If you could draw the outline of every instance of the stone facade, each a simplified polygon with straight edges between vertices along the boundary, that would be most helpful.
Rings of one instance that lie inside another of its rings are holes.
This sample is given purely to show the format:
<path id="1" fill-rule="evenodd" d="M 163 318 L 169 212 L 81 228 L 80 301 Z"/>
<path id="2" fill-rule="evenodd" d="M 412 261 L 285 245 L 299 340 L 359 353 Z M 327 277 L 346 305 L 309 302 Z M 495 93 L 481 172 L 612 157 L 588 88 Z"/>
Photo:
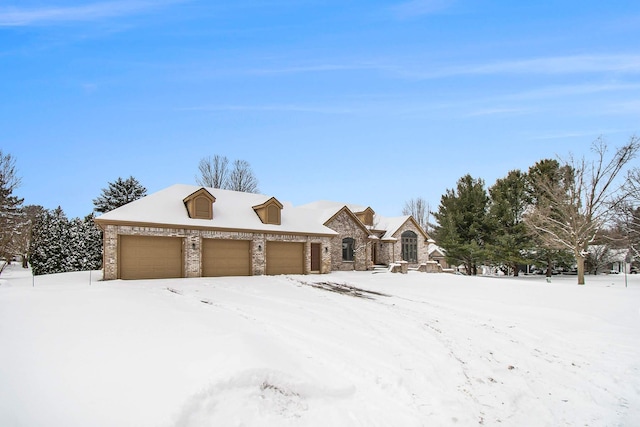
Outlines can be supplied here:
<path id="1" fill-rule="evenodd" d="M 400 266 L 403 272 L 435 270 L 435 266 L 429 266 L 429 238 L 412 217 L 405 216 L 389 218 L 377 217 L 372 208 L 327 201 L 320 201 L 294 208 L 263 195 L 202 188 L 177 184 L 159 192 L 153 197 L 139 199 L 125 209 L 117 209 L 95 219 L 104 233 L 104 278 L 161 276 L 200 277 L 204 274 L 240 274 L 263 275 L 268 273 L 328 273 L 332 271 L 368 270 L 379 264 Z M 403 262 L 402 234 L 408 231 L 415 233 L 410 248 L 412 262 Z M 125 244 L 125 256 L 131 253 L 132 259 L 124 263 L 119 260 L 121 244 Z M 121 236 L 171 237 L 175 239 L 122 239 Z M 198 209 L 197 200 L 211 204 L 212 210 Z M 303 243 L 301 245 L 272 245 L 269 250 L 269 242 Z M 209 239 L 226 240 L 217 244 L 210 244 Z M 217 205 L 225 214 L 216 217 Z M 268 214 L 266 208 L 274 208 L 275 215 Z M 349 249 L 343 253 L 343 244 Z"/>
<path id="2" fill-rule="evenodd" d="M 352 270 L 363 271 L 372 267 L 371 254 L 371 246 L 369 240 L 369 233 L 356 218 L 343 209 L 329 221 L 325 225 L 338 233 L 338 236 L 331 238 L 331 270 L 342 271 L 347 271 Z M 354 251 L 354 261 L 343 261 L 343 253 L 342 246 L 344 238 L 352 238 L 355 240 Z"/>
<path id="3" fill-rule="evenodd" d="M 331 237 L 260 233 L 173 228 L 151 227 L 116 225 L 106 225 L 104 231 L 104 253 L 103 258 L 104 280 L 118 279 L 118 244 L 120 235 L 156 236 L 161 237 L 182 237 L 184 274 L 185 277 L 202 277 L 202 239 L 235 239 L 251 241 L 251 261 L 252 275 L 264 275 L 266 271 L 266 257 L 265 250 L 267 241 L 304 242 L 305 274 L 311 273 L 311 244 L 316 243 L 320 245 L 321 263 L 320 273 L 329 273 L 332 269 L 332 262 L 331 253 L 332 241 Z"/>
<path id="4" fill-rule="evenodd" d="M 411 267 L 417 267 L 421 264 L 429 261 L 428 240 L 415 222 L 411 220 L 407 220 L 392 236 L 384 237 L 377 243 L 376 252 L 376 262 L 380 264 L 389 265 L 393 263 L 398 263 L 403 260 L 402 255 L 402 234 L 407 231 L 413 231 L 417 236 L 417 262 L 408 264 Z"/>

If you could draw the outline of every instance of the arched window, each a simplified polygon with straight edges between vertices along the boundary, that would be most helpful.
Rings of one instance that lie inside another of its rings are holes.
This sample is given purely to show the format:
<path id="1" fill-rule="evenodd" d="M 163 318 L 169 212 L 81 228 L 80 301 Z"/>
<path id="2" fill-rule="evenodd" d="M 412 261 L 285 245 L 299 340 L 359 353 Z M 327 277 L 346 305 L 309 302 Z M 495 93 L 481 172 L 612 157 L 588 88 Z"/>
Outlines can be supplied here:
<path id="1" fill-rule="evenodd" d="M 417 236 L 415 232 L 411 231 L 405 231 L 401 236 L 401 240 L 402 260 L 412 263 L 417 263 Z"/>
<path id="2" fill-rule="evenodd" d="M 342 260 L 345 261 L 353 261 L 354 259 L 354 252 L 355 240 L 352 238 L 344 238 L 342 241 Z"/>

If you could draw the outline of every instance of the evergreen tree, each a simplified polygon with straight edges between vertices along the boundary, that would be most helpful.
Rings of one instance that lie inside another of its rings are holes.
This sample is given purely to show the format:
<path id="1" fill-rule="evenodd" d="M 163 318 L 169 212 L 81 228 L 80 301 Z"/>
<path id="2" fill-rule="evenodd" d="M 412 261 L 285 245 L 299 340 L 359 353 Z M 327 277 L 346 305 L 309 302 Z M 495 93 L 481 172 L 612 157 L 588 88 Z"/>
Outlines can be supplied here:
<path id="1" fill-rule="evenodd" d="M 139 183 L 132 175 L 128 179 L 124 180 L 120 177 L 114 182 L 108 183 L 108 188 L 103 188 L 100 196 L 93 200 L 94 206 L 95 206 L 94 211 L 100 213 L 105 213 L 145 196 L 146 194 L 146 188 Z"/>
<path id="2" fill-rule="evenodd" d="M 495 231 L 491 252 L 495 263 L 507 265 L 513 272 L 514 276 L 518 276 L 520 264 L 527 263 L 526 254 L 532 243 L 523 219 L 524 213 L 530 205 L 530 198 L 527 189 L 526 175 L 519 170 L 509 171 L 507 177 L 498 180 L 489 190 L 491 201 L 489 216 Z"/>
<path id="3" fill-rule="evenodd" d="M 37 218 L 32 230 L 32 237 L 30 242 L 29 255 L 29 259 L 32 269 L 34 275 L 50 274 L 71 271 L 70 252 L 69 244 L 70 240 L 70 229 L 69 222 L 62 209 L 59 207 L 54 210 L 46 210 Z"/>
<path id="4" fill-rule="evenodd" d="M 441 199 L 439 209 L 434 215 L 438 223 L 435 232 L 436 241 L 446 252 L 447 259 L 450 264 L 464 263 L 467 274 L 476 275 L 478 264 L 484 261 L 488 255 L 487 249 L 491 236 L 491 225 L 488 219 L 488 207 L 489 199 L 482 179 L 474 179 L 469 174 L 459 179 L 456 189 L 448 189 Z"/>
<path id="5" fill-rule="evenodd" d="M 69 246 L 70 250 L 69 261 L 69 271 L 80 271 L 95 270 L 100 268 L 102 264 L 102 234 L 94 222 L 94 217 L 92 213 L 83 219 L 76 218 L 70 222 L 70 239 Z"/>
<path id="6" fill-rule="evenodd" d="M 527 189 L 533 209 L 546 211 L 550 215 L 558 217 L 558 215 L 554 210 L 550 195 L 550 189 L 543 183 L 554 183 L 556 188 L 553 193 L 561 194 L 566 191 L 567 184 L 563 183 L 571 177 L 571 172 L 567 167 L 561 166 L 557 160 L 551 159 L 543 159 L 530 166 L 527 176 Z M 528 225 L 526 225 L 533 241 L 534 248 L 529 254 L 530 261 L 539 266 L 544 264 L 547 278 L 552 276 L 553 267 L 564 266 L 573 262 L 573 255 L 561 245 L 551 240 L 547 239 Z"/>
<path id="7" fill-rule="evenodd" d="M 32 229 L 32 235 L 29 250 L 29 259 L 34 275 L 49 274 L 76 271 L 94 270 L 100 268 L 102 264 L 102 237 L 100 232 L 93 222 L 94 216 L 90 215 L 83 219 L 77 218 L 69 221 L 60 207 L 54 210 L 46 210 L 40 213 L 36 219 Z"/>

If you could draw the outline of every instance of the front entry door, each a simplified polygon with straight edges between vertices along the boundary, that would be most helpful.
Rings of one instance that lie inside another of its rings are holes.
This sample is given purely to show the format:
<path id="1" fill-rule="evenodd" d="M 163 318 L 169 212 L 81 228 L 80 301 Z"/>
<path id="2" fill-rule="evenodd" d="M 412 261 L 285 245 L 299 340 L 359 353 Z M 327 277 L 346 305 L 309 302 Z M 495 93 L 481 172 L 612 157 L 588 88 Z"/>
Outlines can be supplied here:
<path id="1" fill-rule="evenodd" d="M 311 271 L 314 272 L 321 272 L 321 244 L 317 243 L 312 243 L 311 246 Z"/>

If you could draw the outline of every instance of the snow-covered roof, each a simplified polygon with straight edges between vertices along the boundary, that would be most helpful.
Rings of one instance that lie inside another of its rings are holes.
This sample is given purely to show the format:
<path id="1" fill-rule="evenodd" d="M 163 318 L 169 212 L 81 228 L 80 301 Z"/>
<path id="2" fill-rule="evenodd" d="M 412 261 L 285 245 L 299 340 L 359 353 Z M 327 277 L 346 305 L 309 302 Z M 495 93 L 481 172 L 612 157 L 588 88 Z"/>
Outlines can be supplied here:
<path id="1" fill-rule="evenodd" d="M 308 210 L 310 215 L 314 215 L 324 223 L 329 220 L 342 209 L 346 207 L 353 213 L 361 212 L 367 209 L 367 206 L 332 201 L 322 200 L 320 201 L 313 202 L 298 206 L 299 208 Z"/>
<path id="2" fill-rule="evenodd" d="M 324 200 L 320 200 L 299 206 L 299 207 L 304 208 L 311 209 L 330 210 L 332 209 L 336 211 L 340 209 L 345 206 L 349 208 L 353 212 L 361 212 L 367 209 L 369 207 L 361 205 L 348 203 Z"/>
<path id="3" fill-rule="evenodd" d="M 213 219 L 190 218 L 184 202 L 186 198 L 204 187 L 199 186 L 176 184 L 106 213 L 96 218 L 97 223 L 132 223 L 155 224 L 166 226 L 191 227 L 285 233 L 325 235 L 336 235 L 338 233 L 324 224 L 345 207 L 354 214 L 371 208 L 361 205 L 322 200 L 295 207 L 290 203 L 282 203 L 281 224 L 264 224 L 253 208 L 274 198 L 268 195 L 241 192 L 211 188 L 203 188 L 215 198 L 213 205 Z M 406 215 L 397 217 L 383 217 L 376 214 L 373 229 L 384 232 L 380 238 L 388 241 L 397 239 L 394 235 L 411 217 Z"/>
<path id="4" fill-rule="evenodd" d="M 428 253 L 430 256 L 436 252 L 441 253 L 439 254 L 444 255 L 444 250 L 434 243 L 430 243 L 428 246 Z"/>
<path id="5" fill-rule="evenodd" d="M 322 200 L 299 206 L 301 208 L 316 212 L 317 217 L 321 220 L 327 221 L 343 208 L 347 207 L 350 211 L 355 213 L 364 211 L 371 208 L 367 206 L 347 203 Z M 398 240 L 394 236 L 398 231 L 412 216 L 406 215 L 395 217 L 384 217 L 375 213 L 374 226 L 368 228 L 373 228 L 378 231 L 385 231 L 379 238 L 383 240 L 391 241 Z"/>
<path id="6" fill-rule="evenodd" d="M 385 230 L 385 233 L 381 237 L 381 239 L 386 240 L 393 239 L 395 234 L 406 222 L 411 217 L 407 215 L 396 217 L 383 217 L 376 214 L 376 223 L 375 227 L 379 230 Z"/>
<path id="7" fill-rule="evenodd" d="M 287 233 L 297 233 L 327 235 L 337 235 L 335 231 L 323 225 L 318 219 L 308 215 L 308 210 L 293 206 L 289 203 L 283 203 L 283 208 L 281 214 L 281 224 L 264 224 L 254 210 L 254 206 L 260 205 L 273 197 L 265 195 L 209 188 L 205 188 L 216 200 L 213 205 L 213 219 L 202 219 L 190 218 L 183 200 L 201 188 L 200 186 L 176 184 L 106 213 L 96 218 L 97 223 L 121 222 L 143 223 L 195 227 Z"/>

